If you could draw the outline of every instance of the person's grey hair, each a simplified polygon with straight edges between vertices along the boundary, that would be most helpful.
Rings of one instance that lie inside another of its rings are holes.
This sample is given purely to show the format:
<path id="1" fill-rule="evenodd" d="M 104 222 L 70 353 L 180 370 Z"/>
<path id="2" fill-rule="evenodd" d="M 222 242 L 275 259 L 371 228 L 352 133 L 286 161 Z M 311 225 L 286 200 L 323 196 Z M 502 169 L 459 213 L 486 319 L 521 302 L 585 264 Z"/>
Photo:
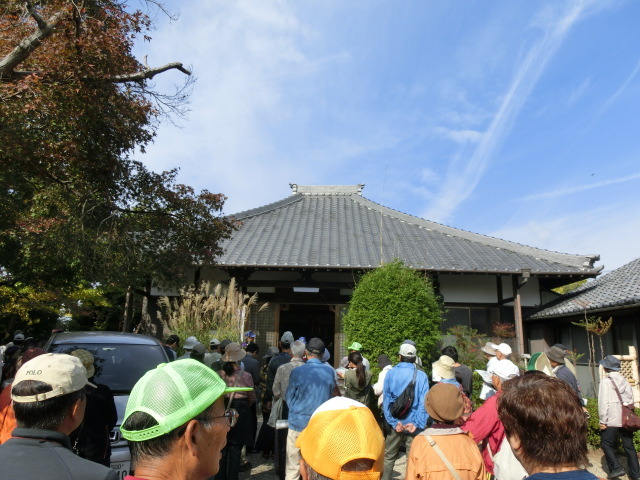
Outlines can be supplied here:
<path id="1" fill-rule="evenodd" d="M 363 458 L 351 460 L 342 467 L 342 471 L 368 471 L 372 469 L 375 462 L 371 459 Z M 308 475 L 308 480 L 334 480 L 322 475 L 315 471 L 309 464 L 305 462 L 307 467 Z"/>
<path id="2" fill-rule="evenodd" d="M 299 340 L 295 340 L 291 345 L 291 353 L 293 357 L 297 357 L 302 358 L 305 352 L 306 347 L 304 343 Z"/>

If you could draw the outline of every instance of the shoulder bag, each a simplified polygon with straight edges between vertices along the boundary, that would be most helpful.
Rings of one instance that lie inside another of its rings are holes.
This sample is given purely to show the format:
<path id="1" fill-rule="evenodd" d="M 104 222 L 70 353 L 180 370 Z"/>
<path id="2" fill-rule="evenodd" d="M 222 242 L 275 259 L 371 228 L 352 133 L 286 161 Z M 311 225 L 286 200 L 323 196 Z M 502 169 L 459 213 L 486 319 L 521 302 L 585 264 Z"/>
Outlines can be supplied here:
<path id="1" fill-rule="evenodd" d="M 640 430 L 640 418 L 636 414 L 632 406 L 628 406 L 623 404 L 622 400 L 621 395 L 616 384 L 612 378 L 608 377 L 613 385 L 620 402 L 621 406 L 621 412 L 622 428 L 631 431 L 635 431 Z"/>
<path id="2" fill-rule="evenodd" d="M 390 404 L 390 412 L 392 416 L 399 419 L 403 419 L 407 417 L 409 413 L 415 397 L 415 386 L 417 371 L 417 367 L 414 363 L 414 369 L 413 378 L 411 381 L 398 397 Z"/>

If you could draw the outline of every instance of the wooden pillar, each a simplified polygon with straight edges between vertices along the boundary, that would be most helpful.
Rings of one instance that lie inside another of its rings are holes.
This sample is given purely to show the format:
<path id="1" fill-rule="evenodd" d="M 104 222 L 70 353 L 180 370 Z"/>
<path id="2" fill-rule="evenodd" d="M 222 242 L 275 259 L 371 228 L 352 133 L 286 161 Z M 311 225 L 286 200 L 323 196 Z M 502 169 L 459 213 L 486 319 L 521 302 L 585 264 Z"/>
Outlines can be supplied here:
<path id="1" fill-rule="evenodd" d="M 525 353 L 524 334 L 522 315 L 521 300 L 520 289 L 521 285 L 519 283 L 517 276 L 513 276 L 512 279 L 514 297 L 513 295 L 516 341 L 516 351 L 519 357 Z"/>
<path id="2" fill-rule="evenodd" d="M 521 303 L 521 299 L 520 292 L 518 289 L 514 298 L 514 309 L 516 336 L 516 347 L 519 355 L 522 356 L 525 352 L 524 334 L 522 314 Z"/>

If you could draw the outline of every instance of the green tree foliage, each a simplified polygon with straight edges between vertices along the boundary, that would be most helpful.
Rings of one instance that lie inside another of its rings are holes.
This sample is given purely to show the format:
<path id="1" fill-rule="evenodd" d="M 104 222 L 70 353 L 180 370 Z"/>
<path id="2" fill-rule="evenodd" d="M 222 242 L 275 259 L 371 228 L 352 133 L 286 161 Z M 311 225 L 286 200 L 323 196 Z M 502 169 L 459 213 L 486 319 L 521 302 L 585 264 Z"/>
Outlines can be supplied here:
<path id="1" fill-rule="evenodd" d="M 348 343 L 355 341 L 360 342 L 374 365 L 378 355 L 387 354 L 392 360 L 397 357 L 399 347 L 406 338 L 416 342 L 418 354 L 426 363 L 432 358 L 441 337 L 442 308 L 430 281 L 425 275 L 407 267 L 401 261 L 395 261 L 377 268 L 363 276 L 356 286 L 344 319 L 344 330 Z"/>
<path id="2" fill-rule="evenodd" d="M 35 337 L 47 337 L 53 328 L 63 328 L 73 330 L 91 330 L 118 329 L 120 318 L 112 318 L 121 311 L 124 296 L 120 289 L 110 288 L 78 286 L 71 288 L 47 290 L 16 282 L 11 285 L 0 285 L 0 337 L 11 336 L 16 329 L 20 329 Z M 70 319 L 69 323 L 60 321 L 66 318 Z"/>
<path id="3" fill-rule="evenodd" d="M 125 298 L 125 290 L 115 287 L 108 288 L 96 288 L 79 290 L 73 297 L 74 302 L 70 305 L 74 308 L 67 308 L 67 313 L 71 319 L 66 325 L 59 326 L 69 331 L 80 330 L 103 330 L 116 331 L 120 330 L 122 321 Z"/>
<path id="4" fill-rule="evenodd" d="M 155 173 L 130 156 L 138 149 L 143 150 L 152 140 L 162 114 L 182 113 L 186 103 L 191 77 L 170 96 L 154 90 L 151 78 L 169 69 L 190 73 L 179 62 L 152 68 L 136 59 L 132 52 L 136 40 L 150 41 L 151 18 L 157 13 L 139 10 L 124 0 L 5 0 L 0 3 L 0 181 L 0 283 L 14 289 L 19 283 L 43 291 L 93 284 L 144 287 L 147 293 L 152 279 L 164 285 L 184 283 L 182 276 L 185 267 L 194 264 L 211 264 L 220 252 L 218 244 L 232 233 L 234 223 L 220 215 L 225 197 L 205 190 L 198 192 L 176 181 L 177 170 Z M 151 8 L 157 1 L 141 2 L 141 8 Z"/>
<path id="5" fill-rule="evenodd" d="M 487 361 L 481 349 L 486 342 L 490 340 L 487 336 L 481 335 L 476 329 L 463 325 L 459 325 L 451 327 L 447 330 L 447 334 L 457 337 L 454 344 L 458 352 L 459 362 L 470 367 L 472 370 L 479 369 L 485 370 Z"/>
<path id="6" fill-rule="evenodd" d="M 587 281 L 586 279 L 584 280 L 580 280 L 551 290 L 554 292 L 563 295 L 572 291 L 580 287 L 585 284 Z"/>

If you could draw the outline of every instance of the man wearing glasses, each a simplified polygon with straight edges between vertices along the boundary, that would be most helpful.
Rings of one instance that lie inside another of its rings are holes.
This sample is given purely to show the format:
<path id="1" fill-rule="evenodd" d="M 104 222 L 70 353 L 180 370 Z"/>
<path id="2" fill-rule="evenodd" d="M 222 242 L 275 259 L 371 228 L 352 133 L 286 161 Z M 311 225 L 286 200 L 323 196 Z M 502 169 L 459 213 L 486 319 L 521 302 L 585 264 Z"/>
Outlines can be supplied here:
<path id="1" fill-rule="evenodd" d="M 162 365 L 144 375 L 135 385 L 130 395 L 121 429 L 123 435 L 129 442 L 132 466 L 135 476 L 126 476 L 126 480 L 165 478 L 179 478 L 189 480 L 203 480 L 213 476 L 218 472 L 222 449 L 226 445 L 227 431 L 237 423 L 238 413 L 233 409 L 225 409 L 224 394 L 238 391 L 251 391 L 249 387 L 227 387 L 224 381 L 212 370 L 202 363 L 189 359 L 185 359 Z"/>

